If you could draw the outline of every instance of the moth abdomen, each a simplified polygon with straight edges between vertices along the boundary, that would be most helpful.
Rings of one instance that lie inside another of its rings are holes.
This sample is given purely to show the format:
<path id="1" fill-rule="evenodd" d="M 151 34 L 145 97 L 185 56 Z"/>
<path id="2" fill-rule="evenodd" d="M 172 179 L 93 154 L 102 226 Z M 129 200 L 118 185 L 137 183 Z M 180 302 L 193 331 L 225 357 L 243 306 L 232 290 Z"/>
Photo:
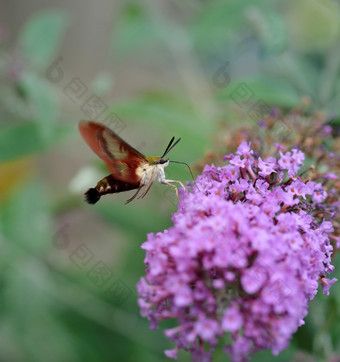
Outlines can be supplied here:
<path id="1" fill-rule="evenodd" d="M 90 189 L 86 191 L 85 195 L 85 199 L 87 203 L 91 204 L 95 204 L 100 198 L 101 195 L 100 195 L 99 191 L 95 188 L 90 188 Z"/>
<path id="2" fill-rule="evenodd" d="M 90 204 L 95 204 L 99 200 L 101 196 L 111 193 L 117 193 L 131 190 L 139 188 L 139 183 L 132 184 L 127 182 L 115 179 L 113 175 L 109 175 L 98 182 L 95 188 L 91 188 L 85 192 L 85 200 Z"/>

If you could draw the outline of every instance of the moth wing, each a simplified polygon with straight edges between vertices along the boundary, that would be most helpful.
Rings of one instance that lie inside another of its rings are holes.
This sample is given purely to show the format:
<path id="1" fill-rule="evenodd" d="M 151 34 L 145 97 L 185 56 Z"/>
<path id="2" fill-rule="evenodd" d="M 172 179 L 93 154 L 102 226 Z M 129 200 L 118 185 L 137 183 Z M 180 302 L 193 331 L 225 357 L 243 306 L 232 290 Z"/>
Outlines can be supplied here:
<path id="1" fill-rule="evenodd" d="M 102 124 L 92 121 L 80 121 L 79 126 L 79 130 L 82 136 L 89 146 L 107 165 L 110 171 L 115 178 L 122 181 L 133 184 L 139 184 L 141 177 L 137 172 L 137 168 L 148 162 L 142 154 L 128 144 L 110 129 Z"/>

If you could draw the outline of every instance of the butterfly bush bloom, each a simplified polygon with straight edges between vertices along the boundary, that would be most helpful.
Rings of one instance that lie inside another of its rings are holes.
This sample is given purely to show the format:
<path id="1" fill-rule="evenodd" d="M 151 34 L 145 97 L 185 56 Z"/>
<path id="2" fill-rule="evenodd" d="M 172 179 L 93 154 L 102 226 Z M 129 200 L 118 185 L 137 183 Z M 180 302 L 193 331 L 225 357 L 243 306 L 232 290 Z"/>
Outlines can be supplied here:
<path id="1" fill-rule="evenodd" d="M 198 188 L 194 187 L 189 193 L 182 192 L 178 211 L 172 216 L 173 226 L 163 232 L 148 235 L 148 239 L 141 247 L 146 250 L 146 276 L 138 282 L 139 302 L 142 315 L 150 319 L 150 328 L 158 328 L 158 323 L 166 319 L 173 319 L 176 324 L 173 328 L 165 330 L 165 335 L 175 344 L 175 348 L 165 351 L 167 357 L 176 359 L 179 349 L 190 350 L 194 361 L 211 361 L 213 351 L 221 336 L 228 334 L 230 342 L 223 348 L 233 361 L 247 361 L 254 352 L 270 348 L 275 356 L 286 347 L 292 335 L 303 322 L 310 301 L 316 296 L 319 280 L 325 294 L 329 295 L 329 289 L 336 279 L 325 278 L 333 269 L 331 263 L 332 247 L 329 237 L 333 230 L 331 222 L 317 217 L 316 212 L 320 209 L 327 195 L 321 183 L 305 180 L 297 174 L 304 163 L 304 153 L 296 149 L 287 152 L 279 151 L 277 158 L 260 158 L 251 150 L 250 143 L 242 142 L 235 155 L 224 156 L 227 163 L 224 167 L 206 166 L 196 181 Z"/>

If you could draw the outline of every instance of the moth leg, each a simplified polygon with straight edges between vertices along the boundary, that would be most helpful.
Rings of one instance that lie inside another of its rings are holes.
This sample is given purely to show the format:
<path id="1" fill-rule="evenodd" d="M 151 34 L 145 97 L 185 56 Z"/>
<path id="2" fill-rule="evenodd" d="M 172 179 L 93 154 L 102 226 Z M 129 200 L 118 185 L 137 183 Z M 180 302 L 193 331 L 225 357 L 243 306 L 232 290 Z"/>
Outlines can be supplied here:
<path id="1" fill-rule="evenodd" d="M 152 181 L 151 183 L 150 181 L 146 188 L 143 192 L 138 198 L 138 199 L 143 198 L 144 198 L 146 194 L 147 194 L 150 189 L 152 185 Z"/>
<path id="2" fill-rule="evenodd" d="M 164 180 L 164 182 L 168 184 L 168 183 L 172 183 L 175 182 L 179 183 L 181 187 L 185 190 L 186 190 L 185 186 L 184 185 L 181 181 L 175 180 L 166 180 L 168 179 Z"/>
<path id="3" fill-rule="evenodd" d="M 170 180 L 166 180 L 162 182 L 163 184 L 173 187 L 175 191 L 178 202 L 180 202 L 178 191 L 177 187 L 173 184 L 169 183 L 172 181 Z"/>
<path id="4" fill-rule="evenodd" d="M 137 190 L 135 194 L 129 199 L 124 203 L 127 204 L 134 200 L 137 195 L 143 186 L 144 185 L 140 185 Z"/>
<path id="5" fill-rule="evenodd" d="M 144 198 L 146 194 L 147 194 L 151 187 L 154 181 L 156 174 L 155 176 L 155 172 L 153 172 L 152 178 L 150 180 L 143 193 L 137 198 Z"/>

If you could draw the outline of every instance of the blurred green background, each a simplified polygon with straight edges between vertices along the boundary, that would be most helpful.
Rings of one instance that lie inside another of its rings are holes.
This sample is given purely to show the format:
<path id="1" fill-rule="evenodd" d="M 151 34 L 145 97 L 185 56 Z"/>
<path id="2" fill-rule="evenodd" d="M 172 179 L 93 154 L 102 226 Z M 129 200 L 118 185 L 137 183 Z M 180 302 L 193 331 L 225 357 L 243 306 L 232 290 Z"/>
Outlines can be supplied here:
<path id="1" fill-rule="evenodd" d="M 309 112 L 322 111 L 331 119 L 337 119 L 340 101 L 340 3 L 334 0 L 287 0 L 173 1 L 155 0 L 133 1 L 53 1 L 32 0 L 21 2 L 1 0 L 0 6 L 0 361 L 166 361 L 163 350 L 173 347 L 161 331 L 149 331 L 148 322 L 139 316 L 135 285 L 144 272 L 144 251 L 139 247 L 148 233 L 160 231 L 171 225 L 170 214 L 177 209 L 173 190 L 155 184 L 146 198 L 124 205 L 130 194 L 106 196 L 95 207 L 85 204 L 82 193 L 107 174 L 101 163 L 80 137 L 76 127 L 80 119 L 95 119 L 106 124 L 146 155 L 160 155 L 172 136 L 182 137 L 182 141 L 171 153 L 172 159 L 193 163 L 214 147 L 216 136 L 223 130 L 238 126 L 241 122 L 255 124 L 273 105 L 288 110 L 302 103 Z M 252 361 L 340 361 L 339 287 L 335 284 L 329 297 L 319 296 L 312 302 L 305 326 L 301 327 L 288 349 L 275 358 L 267 351 L 255 356 Z M 185 181 L 191 178 L 184 166 L 171 165 L 166 171 L 170 177 Z M 219 348 L 214 355 L 216 362 L 229 360 Z M 179 361 L 190 361 L 189 355 L 181 351 Z"/>

